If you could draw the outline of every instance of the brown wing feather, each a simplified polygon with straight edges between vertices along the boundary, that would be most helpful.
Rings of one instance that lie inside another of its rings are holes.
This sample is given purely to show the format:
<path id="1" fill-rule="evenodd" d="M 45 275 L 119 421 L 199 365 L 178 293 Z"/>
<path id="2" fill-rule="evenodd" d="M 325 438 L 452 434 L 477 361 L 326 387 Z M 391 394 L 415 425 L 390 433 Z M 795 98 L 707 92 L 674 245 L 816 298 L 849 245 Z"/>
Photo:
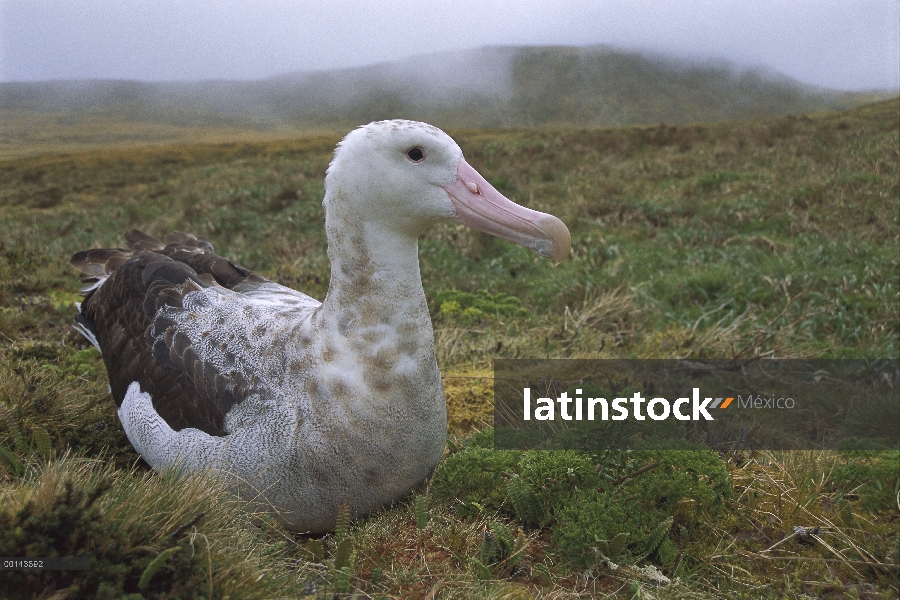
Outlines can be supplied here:
<path id="1" fill-rule="evenodd" d="M 239 373 L 221 374 L 210 364 L 200 360 L 183 335 L 162 318 L 154 318 L 162 306 L 180 307 L 183 294 L 215 284 L 230 288 L 243 283 L 268 281 L 250 271 L 216 255 L 209 240 L 178 231 L 166 237 L 165 243 L 133 229 L 125 234 L 130 249 L 98 249 L 79 252 L 70 261 L 73 266 L 90 276 L 88 282 L 106 279 L 100 287 L 87 292 L 78 320 L 95 334 L 100 345 L 114 399 L 120 405 L 131 382 L 138 381 L 143 391 L 150 393 L 156 411 L 176 431 L 189 427 L 197 428 L 211 435 L 224 435 L 224 417 L 231 407 L 256 391 Z"/>
<path id="2" fill-rule="evenodd" d="M 157 239 L 138 230 L 130 230 L 125 232 L 124 236 L 130 248 L 134 251 L 154 251 L 161 250 L 165 245 Z"/>

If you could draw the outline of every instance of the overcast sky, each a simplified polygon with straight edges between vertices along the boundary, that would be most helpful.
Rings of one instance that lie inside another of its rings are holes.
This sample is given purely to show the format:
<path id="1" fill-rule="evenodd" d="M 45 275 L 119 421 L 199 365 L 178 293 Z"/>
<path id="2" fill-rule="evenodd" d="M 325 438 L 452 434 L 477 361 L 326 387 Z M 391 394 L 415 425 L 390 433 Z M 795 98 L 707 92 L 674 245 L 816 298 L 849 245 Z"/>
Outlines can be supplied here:
<path id="1" fill-rule="evenodd" d="M 745 66 L 765 66 L 810 84 L 842 89 L 898 89 L 900 79 L 900 0 L 451 0 L 204 0 L 0 0 L 0 81 L 100 78 L 151 80 L 255 79 L 293 71 L 348 67 L 441 51 L 492 45 L 573 45 L 608 44 L 629 49 L 644 49 L 700 59 L 718 57 Z"/>

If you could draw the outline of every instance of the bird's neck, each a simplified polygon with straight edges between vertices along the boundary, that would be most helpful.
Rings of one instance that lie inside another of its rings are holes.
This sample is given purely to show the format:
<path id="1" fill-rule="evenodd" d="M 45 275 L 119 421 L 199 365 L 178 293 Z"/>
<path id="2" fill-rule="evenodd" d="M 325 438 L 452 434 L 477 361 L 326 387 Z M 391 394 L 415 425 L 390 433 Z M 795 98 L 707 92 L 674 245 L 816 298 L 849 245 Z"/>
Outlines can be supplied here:
<path id="1" fill-rule="evenodd" d="M 395 229 L 389 224 L 343 220 L 338 224 L 327 218 L 328 253 L 331 264 L 331 278 L 320 316 L 329 336 L 337 343 L 365 355 L 379 355 L 379 360 L 392 361 L 410 358 L 420 363 L 426 358 L 433 362 L 433 337 L 429 312 L 422 286 L 418 258 L 417 237 Z"/>
<path id="2" fill-rule="evenodd" d="M 310 321 L 315 346 L 314 353 L 318 362 L 315 384 L 317 396 L 326 400 L 310 408 L 310 418 L 319 418 L 335 427 L 344 427 L 346 423 L 369 423 L 368 436 L 383 436 L 384 414 L 393 414 L 393 426 L 420 436 L 422 432 L 432 432 L 441 452 L 446 428 L 446 406 L 444 402 L 440 374 L 435 357 L 433 332 L 427 304 L 422 287 L 418 259 L 417 236 L 404 231 L 395 223 L 362 222 L 341 214 L 340 198 L 326 198 L 326 230 L 331 277 L 326 298 Z M 382 440 L 386 444 L 396 443 L 396 431 L 389 440 Z"/>

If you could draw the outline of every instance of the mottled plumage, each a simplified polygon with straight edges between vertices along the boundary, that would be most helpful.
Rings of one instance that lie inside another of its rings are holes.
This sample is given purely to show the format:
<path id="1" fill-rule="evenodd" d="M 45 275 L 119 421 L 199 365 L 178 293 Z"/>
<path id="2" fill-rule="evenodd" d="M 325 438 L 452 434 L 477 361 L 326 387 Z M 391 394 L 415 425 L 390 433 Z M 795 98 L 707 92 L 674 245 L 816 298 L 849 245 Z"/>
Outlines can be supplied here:
<path id="1" fill-rule="evenodd" d="M 404 495 L 428 476 L 443 453 L 446 434 L 446 408 L 434 353 L 431 323 L 418 268 L 417 238 L 430 224 L 442 219 L 454 220 L 522 244 L 559 261 L 569 252 L 568 230 L 554 217 L 519 207 L 503 197 L 464 161 L 458 145 L 436 127 L 407 121 L 376 122 L 351 132 L 339 145 L 326 177 L 325 208 L 331 278 L 324 303 L 272 282 L 216 255 L 208 239 L 176 231 L 162 242 L 135 230 L 125 234 L 128 248 L 77 252 L 70 262 L 88 276 L 76 328 L 101 349 L 122 424 L 135 449 L 157 470 L 178 464 L 194 470 L 212 469 L 228 476 L 242 495 L 260 504 L 291 529 L 321 533 L 333 527 L 338 506 L 346 501 L 357 514 L 369 512 Z"/>

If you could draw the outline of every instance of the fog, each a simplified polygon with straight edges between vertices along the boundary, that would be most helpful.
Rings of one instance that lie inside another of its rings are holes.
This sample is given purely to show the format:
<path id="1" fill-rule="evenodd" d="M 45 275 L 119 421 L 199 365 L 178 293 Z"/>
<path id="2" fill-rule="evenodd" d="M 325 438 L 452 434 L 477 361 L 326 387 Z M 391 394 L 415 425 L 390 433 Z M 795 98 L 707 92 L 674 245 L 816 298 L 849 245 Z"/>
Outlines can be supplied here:
<path id="1" fill-rule="evenodd" d="M 764 67 L 812 85 L 845 90 L 900 89 L 900 3 L 896 0 L 705 0 L 602 2 L 595 0 L 526 0 L 487 3 L 473 0 L 433 3 L 404 0 L 386 3 L 369 0 L 321 0 L 316 3 L 280 0 L 198 2 L 193 0 L 0 0 L 0 81 L 38 81 L 64 79 L 123 79 L 149 81 L 252 80 L 299 72 L 353 67 L 447 51 L 503 45 L 608 45 L 706 61 L 712 58 L 747 67 Z M 483 84 L 492 74 L 470 72 L 463 63 L 455 70 L 461 82 Z"/>

